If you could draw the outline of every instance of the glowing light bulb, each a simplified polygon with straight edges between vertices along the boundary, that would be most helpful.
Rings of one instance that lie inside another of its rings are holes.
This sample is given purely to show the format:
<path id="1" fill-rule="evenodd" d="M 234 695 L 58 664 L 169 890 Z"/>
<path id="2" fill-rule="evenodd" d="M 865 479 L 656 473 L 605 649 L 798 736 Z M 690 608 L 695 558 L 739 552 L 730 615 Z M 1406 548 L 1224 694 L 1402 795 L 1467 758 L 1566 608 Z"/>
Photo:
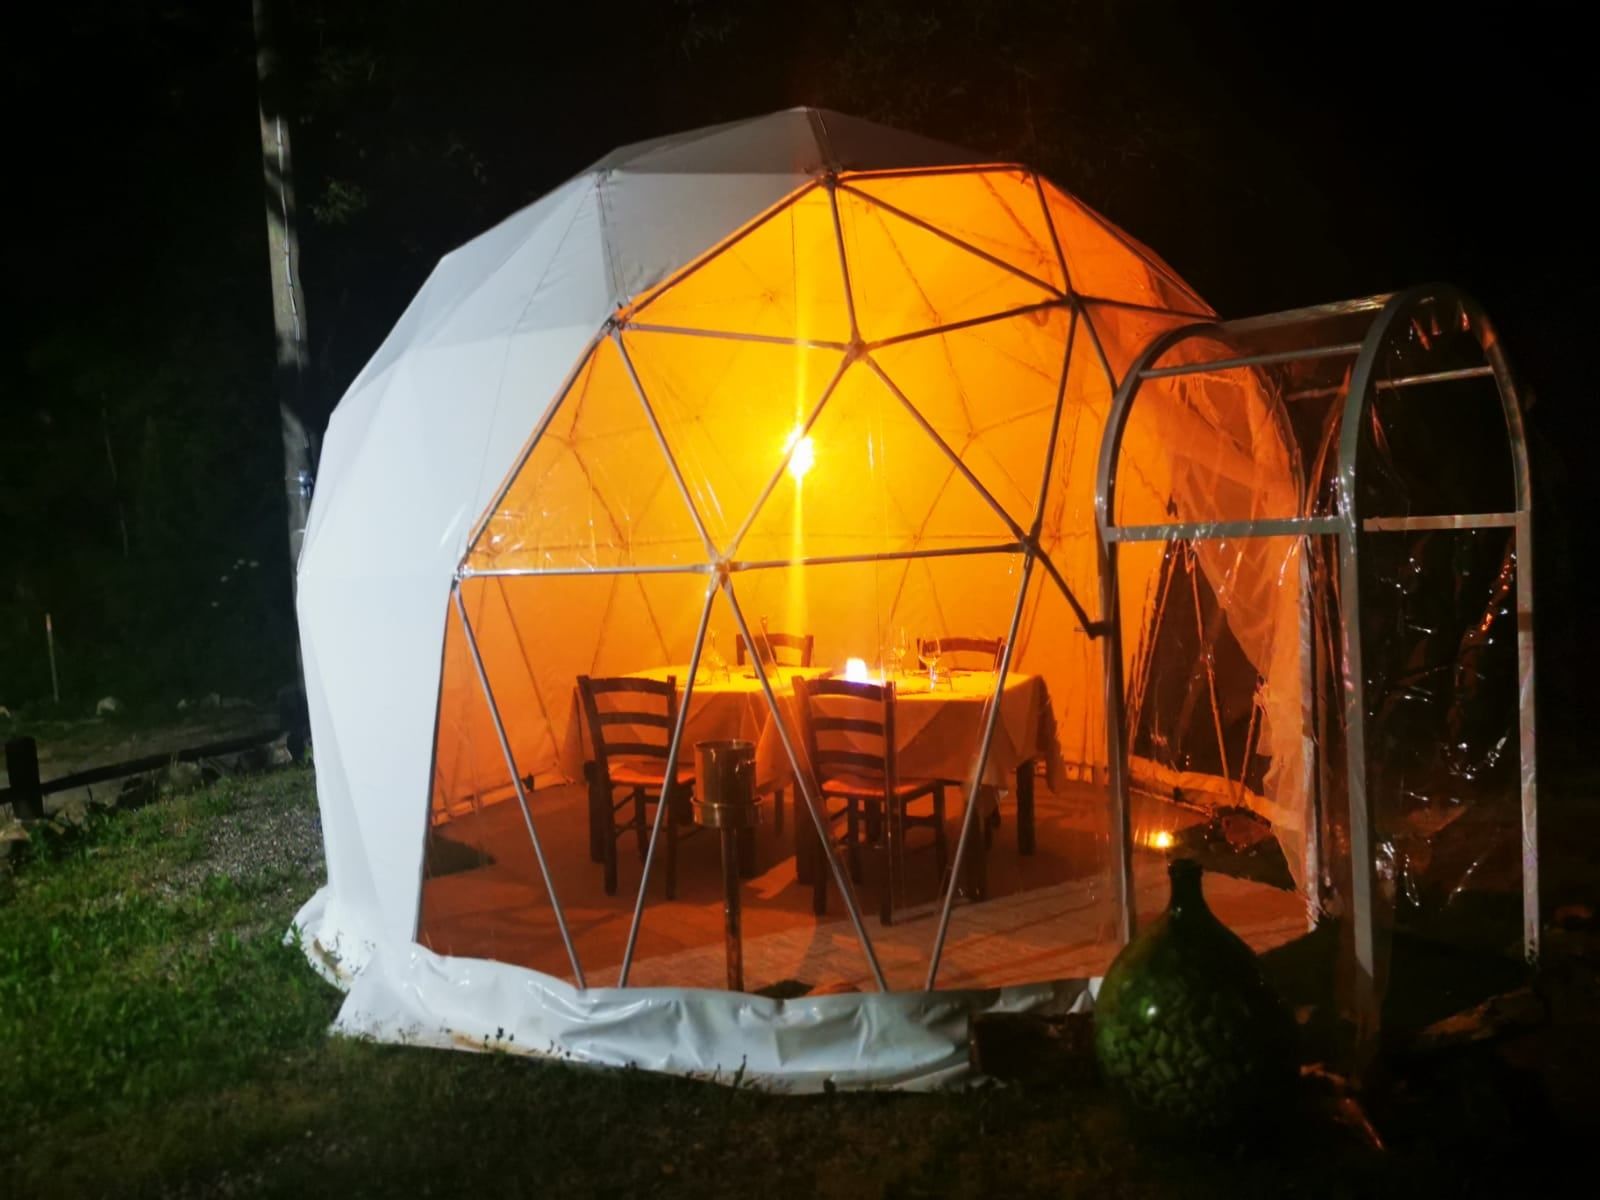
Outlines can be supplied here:
<path id="1" fill-rule="evenodd" d="M 845 669 L 845 680 L 853 682 L 869 682 L 868 666 L 863 658 L 848 658 Z"/>
<path id="2" fill-rule="evenodd" d="M 785 445 L 785 450 L 791 452 L 787 470 L 796 483 L 800 482 L 813 466 L 815 459 L 815 451 L 812 438 L 804 435 L 803 428 L 797 427 L 791 434 Z"/>
<path id="3" fill-rule="evenodd" d="M 1163 830 L 1152 834 L 1149 839 L 1149 844 L 1153 849 L 1164 850 L 1171 849 L 1175 843 L 1175 838 L 1171 832 Z"/>

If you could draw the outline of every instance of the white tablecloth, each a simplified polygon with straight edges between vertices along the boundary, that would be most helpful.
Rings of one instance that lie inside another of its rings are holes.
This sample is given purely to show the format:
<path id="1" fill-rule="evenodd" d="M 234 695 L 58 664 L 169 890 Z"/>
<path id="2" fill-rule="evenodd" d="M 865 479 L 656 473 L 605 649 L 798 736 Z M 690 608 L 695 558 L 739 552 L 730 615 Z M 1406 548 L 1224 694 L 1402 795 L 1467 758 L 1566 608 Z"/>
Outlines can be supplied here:
<path id="1" fill-rule="evenodd" d="M 900 779 L 942 779 L 960 782 L 969 781 L 981 742 L 987 705 L 995 690 L 995 672 L 960 672 L 930 691 L 925 675 L 896 679 L 896 769 Z M 1017 766 L 1029 760 L 1043 760 L 1052 787 L 1065 779 L 1049 697 L 1042 677 L 1014 674 L 1008 677 L 1001 698 L 1001 707 L 982 782 L 997 788 L 1008 788 Z M 757 777 L 783 780 L 793 772 L 770 721 L 757 744 Z M 820 696 L 813 701 L 821 713 L 837 705 L 843 715 L 861 715 L 859 704 Z M 882 743 L 864 736 L 864 749 L 875 753 Z"/>
<path id="2" fill-rule="evenodd" d="M 960 672 L 930 691 L 924 675 L 897 679 L 896 732 L 897 770 L 901 778 L 934 778 L 965 782 L 970 776 L 982 735 L 985 707 L 995 688 L 994 672 Z M 702 678 L 689 697 L 683 749 L 684 761 L 692 764 L 694 744 L 702 740 L 741 738 L 757 744 L 757 780 L 761 787 L 789 784 L 793 773 L 757 679 L 736 666 L 728 677 Z M 1012 673 L 1005 682 L 999 718 L 984 775 L 984 784 L 1007 788 L 1018 765 L 1029 760 L 1042 760 L 1050 786 L 1059 787 L 1064 777 L 1050 698 L 1042 677 Z M 562 768 L 569 778 L 582 779 L 582 763 L 592 755 L 579 700 L 574 687 L 572 717 L 562 755 Z M 794 717 L 792 682 L 796 674 L 814 678 L 824 672 L 781 667 L 772 682 L 797 752 L 804 752 Z M 656 680 L 675 676 L 682 699 L 688 677 L 687 666 L 668 666 L 635 673 Z M 824 710 L 833 700 L 818 699 Z"/>

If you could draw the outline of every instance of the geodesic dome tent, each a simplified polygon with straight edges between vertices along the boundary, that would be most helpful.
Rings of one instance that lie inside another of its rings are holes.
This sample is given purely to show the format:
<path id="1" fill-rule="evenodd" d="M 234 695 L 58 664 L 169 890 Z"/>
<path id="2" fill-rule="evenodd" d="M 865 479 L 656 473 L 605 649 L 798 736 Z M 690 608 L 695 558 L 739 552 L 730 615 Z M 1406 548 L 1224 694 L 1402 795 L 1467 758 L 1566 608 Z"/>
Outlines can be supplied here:
<path id="1" fill-rule="evenodd" d="M 1140 911 L 1157 905 L 1164 849 L 1221 815 L 1241 824 L 1278 873 L 1215 877 L 1211 903 L 1259 947 L 1303 933 L 1337 857 L 1322 852 L 1335 792 L 1307 735 L 1329 668 L 1307 653 L 1313 606 L 1311 530 L 1251 542 L 1216 523 L 1306 516 L 1304 434 L 1287 421 L 1274 363 L 1194 356 L 1233 335 L 1155 255 L 1036 173 L 826 112 L 797 110 L 623 149 L 443 260 L 334 413 L 299 571 L 299 611 L 330 880 L 298 918 L 313 960 L 351 988 L 339 1026 L 388 1038 L 514 1047 L 683 1072 L 739 1071 L 782 1087 L 938 1081 L 964 1070 L 966 1020 L 979 1009 L 1080 1005 Z M 742 843 L 736 869 L 690 820 L 696 743 L 748 740 L 765 821 Z M 722 903 L 731 886 L 743 905 L 735 974 Z M 1194 632 L 1174 643 L 1177 583 L 1192 597 Z M 1148 356 L 1178 340 L 1179 369 Z M 1371 901 L 1349 870 L 1340 893 Z"/>

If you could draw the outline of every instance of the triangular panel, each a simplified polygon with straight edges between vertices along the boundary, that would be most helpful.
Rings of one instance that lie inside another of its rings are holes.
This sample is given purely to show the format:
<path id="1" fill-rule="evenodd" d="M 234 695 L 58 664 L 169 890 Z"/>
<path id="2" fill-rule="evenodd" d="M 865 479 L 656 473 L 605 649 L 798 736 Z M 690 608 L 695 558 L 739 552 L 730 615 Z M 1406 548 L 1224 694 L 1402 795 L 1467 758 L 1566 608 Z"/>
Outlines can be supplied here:
<path id="1" fill-rule="evenodd" d="M 432 785 L 431 814 L 434 825 L 479 811 L 483 806 L 509 797 L 509 776 L 453 602 L 446 618 Z M 479 585 L 471 596 L 477 626 L 482 627 L 482 612 L 489 593 Z"/>
<path id="2" fill-rule="evenodd" d="M 475 540 L 467 564 L 476 569 L 560 569 L 672 564 L 705 559 L 706 550 L 662 452 L 615 341 L 606 338 L 597 343 Z"/>
<path id="3" fill-rule="evenodd" d="M 1013 540 L 1003 520 L 865 360 L 849 366 L 807 436 L 804 457 L 811 466 L 802 473 L 787 473 L 757 513 L 737 555 L 741 560 L 791 560 L 822 556 L 887 554 L 930 548 L 996 544 Z"/>
<path id="4" fill-rule="evenodd" d="M 1041 545 L 1069 582 L 1077 596 L 1093 611 L 1098 608 L 1098 576 L 1094 506 L 1099 455 L 1113 396 L 1113 383 L 1094 343 L 1086 318 L 1080 318 L 1068 367 L 1061 418 L 1049 472 L 1040 536 Z"/>
<path id="5" fill-rule="evenodd" d="M 532 682 L 522 657 L 505 646 L 509 628 L 502 580 L 468 580 L 461 595 L 488 672 L 496 709 L 501 714 L 530 806 L 525 816 L 496 732 L 493 716 L 473 662 L 454 602 L 447 616 L 433 782 L 432 816 L 426 838 L 417 941 L 438 953 L 513 962 L 577 983 L 561 932 L 561 921 L 547 877 L 539 866 L 527 823 L 537 830 L 547 865 L 551 863 L 551 838 L 560 823 L 532 785 L 539 753 L 524 748 L 548 732 L 548 725 L 524 703 Z"/>
<path id="6" fill-rule="evenodd" d="M 847 182 L 847 186 L 932 225 L 1055 288 L 1064 289 L 1066 284 L 1039 194 L 1032 177 L 1014 169 L 988 172 L 963 172 L 877 177 Z"/>
<path id="7" fill-rule="evenodd" d="M 964 327 L 947 333 L 897 343 L 874 351 L 875 360 L 1020 526 L 1029 529 L 1034 518 L 1072 317 L 1066 308 L 1036 310 L 1017 317 Z"/>
<path id="8" fill-rule="evenodd" d="M 744 990 L 752 992 L 802 981 L 813 987 L 872 987 L 872 972 L 835 892 L 831 919 L 813 913 L 812 890 L 796 876 L 796 845 L 802 837 L 816 838 L 810 817 L 793 786 L 793 771 L 778 731 L 792 732 L 792 724 L 778 725 L 747 654 L 743 667 L 738 662 L 739 629 L 725 590 L 719 587 L 712 597 L 699 673 L 690 687 L 687 651 L 679 655 L 681 700 L 687 713 L 679 756 L 692 767 L 699 741 L 739 738 L 756 745 L 754 771 L 762 818 L 744 837 L 741 954 Z M 717 835 L 690 837 L 691 829 L 679 830 L 675 895 L 667 898 L 665 845 L 658 844 L 649 877 L 629 863 L 624 870 L 625 886 L 637 876 L 644 882 L 618 891 L 630 901 L 643 896 L 628 984 L 632 986 L 722 988 L 728 983 L 728 952 L 721 918 L 722 866 Z M 786 712 L 795 673 L 768 663 L 769 680 Z M 608 956 L 603 982 L 613 982 L 609 968 L 621 955 Z"/>
<path id="9" fill-rule="evenodd" d="M 1037 566 L 1030 580 L 1006 689 L 1011 694 L 1044 684 L 1040 700 L 1043 752 L 1033 757 L 1032 770 L 1017 777 L 1018 787 L 999 800 L 1000 823 L 987 856 L 990 865 L 986 902 L 954 905 L 935 986 L 942 988 L 1005 986 L 1039 978 L 1088 978 L 1103 974 L 1117 950 L 1114 876 L 1111 872 L 1111 807 L 1104 788 L 1105 735 L 1101 663 L 1104 642 L 1086 636 L 1053 579 Z M 1022 852 L 1020 785 L 1027 781 L 1033 796 L 1031 825 L 1038 845 L 1031 854 Z M 1005 752 L 1018 755 L 1019 743 L 999 740 L 991 750 L 991 768 L 1006 765 Z"/>
<path id="10" fill-rule="evenodd" d="M 892 213 L 861 194 L 842 189 L 836 193 L 860 335 L 869 342 L 1052 301 L 1057 294 L 1005 267 L 989 261 L 950 239 Z"/>
<path id="11" fill-rule="evenodd" d="M 791 438 L 807 419 L 838 372 L 843 360 L 841 352 L 786 343 L 761 342 L 628 330 L 623 340 L 670 449 L 715 545 L 724 552 L 781 466 Z"/>
<path id="12" fill-rule="evenodd" d="M 798 791 L 816 796 L 830 779 L 828 806 L 835 846 L 846 828 L 837 787 L 868 786 L 894 762 L 899 782 L 922 781 L 906 804 L 903 852 L 892 866 L 888 838 L 869 807 L 857 843 L 837 853 L 834 865 L 820 855 L 814 822 L 801 803 L 793 845 L 801 856 L 793 875 L 809 890 L 820 887 L 826 918 L 807 942 L 794 944 L 805 954 L 790 970 L 800 983 L 825 985 L 837 974 L 862 987 L 841 892 L 852 892 L 891 988 L 920 988 L 927 974 L 938 902 L 946 885 L 994 684 L 993 659 L 960 660 L 957 649 L 924 656 L 913 645 L 920 638 L 1005 636 L 1014 605 L 1022 554 L 1003 552 L 902 561 L 852 561 L 737 572 L 731 582 L 751 626 L 815 635 L 816 653 L 812 671 L 779 668 L 778 715 L 771 728 L 788 730 L 799 760 L 796 769 L 764 735 L 756 773 L 772 769 L 774 781 L 804 780 Z M 1039 706 L 1020 693 L 995 734 L 997 746 L 1036 745 L 1042 728 Z M 896 689 L 893 748 L 885 732 L 884 683 Z M 1018 757 L 1004 749 L 994 764 L 993 781 L 1002 783 Z M 847 680 L 815 694 L 822 670 Z M 824 730 L 814 718 L 851 719 L 858 724 Z M 935 688 L 927 669 L 936 662 L 940 675 Z M 848 696 L 852 684 L 868 689 Z"/>
<path id="13" fill-rule="evenodd" d="M 1066 262 L 1070 284 L 1079 294 L 1201 315 L 1211 315 L 1211 310 L 1185 285 L 1162 266 L 1145 258 L 1121 232 L 1099 215 L 1048 183 L 1044 187 L 1050 217 Z"/>
<path id="14" fill-rule="evenodd" d="M 848 308 L 832 211 L 826 192 L 814 187 L 733 238 L 641 305 L 634 317 L 644 324 L 729 333 L 844 343 L 851 338 Z"/>

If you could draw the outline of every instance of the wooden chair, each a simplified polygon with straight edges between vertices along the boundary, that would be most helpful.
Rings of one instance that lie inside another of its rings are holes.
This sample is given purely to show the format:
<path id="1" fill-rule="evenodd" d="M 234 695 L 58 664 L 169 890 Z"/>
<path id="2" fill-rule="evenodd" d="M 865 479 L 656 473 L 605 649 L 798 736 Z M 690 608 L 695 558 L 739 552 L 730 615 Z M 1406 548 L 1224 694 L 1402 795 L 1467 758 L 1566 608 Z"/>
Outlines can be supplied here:
<path id="1" fill-rule="evenodd" d="M 674 676 L 662 681 L 630 676 L 605 678 L 579 676 L 577 680 L 595 758 L 584 766 L 589 786 L 591 857 L 598 853 L 604 865 L 605 894 L 614 895 L 617 889 L 617 840 L 631 830 L 635 833 L 640 861 L 646 856 L 651 826 L 651 805 L 666 803 L 669 809 L 662 819 L 666 841 L 665 892 L 669 900 L 676 896 L 677 825 L 688 822 L 695 777 L 692 755 L 680 750 L 672 785 L 666 779 L 667 757 L 679 703 Z M 617 815 L 631 808 L 631 813 L 619 824 Z M 601 696 L 608 699 L 607 707 L 601 707 Z"/>
<path id="2" fill-rule="evenodd" d="M 820 792 L 830 836 L 826 846 L 817 846 L 808 827 L 796 812 L 797 854 L 833 853 L 832 827 L 841 817 L 845 823 L 844 842 L 853 879 L 861 878 L 859 846 L 875 843 L 886 865 L 880 912 L 884 925 L 892 924 L 894 903 L 903 884 L 906 831 L 912 827 L 932 828 L 939 876 L 944 876 L 948 857 L 943 780 L 901 780 L 897 774 L 895 732 L 895 684 L 876 684 L 831 678 L 808 680 L 801 678 L 794 681 L 806 751 Z M 826 912 L 827 865 L 825 860 L 810 863 L 814 910 L 819 916 Z M 910 804 L 921 797 L 931 797 L 931 813 L 912 814 Z M 831 712 L 821 712 L 815 701 L 832 697 Z M 834 800 L 842 802 L 836 810 L 827 807 Z"/>
<path id="3" fill-rule="evenodd" d="M 758 643 L 765 639 L 766 647 L 760 659 L 765 663 L 779 663 L 778 651 L 783 650 L 795 651 L 798 661 L 787 665 L 809 668 L 813 665 L 814 634 L 791 634 L 778 632 L 755 635 Z M 782 787 L 772 788 L 775 833 L 781 836 L 784 831 L 785 793 Z M 736 664 L 741 667 L 747 662 L 747 647 L 743 637 L 736 639 Z"/>
<path id="4" fill-rule="evenodd" d="M 1002 637 L 989 638 L 965 636 L 946 636 L 934 638 L 919 639 L 919 644 L 930 641 L 937 641 L 942 655 L 967 654 L 981 657 L 984 670 L 998 670 L 1006 640 Z"/>
<path id="5" fill-rule="evenodd" d="M 798 661 L 786 665 L 808 668 L 812 666 L 814 646 L 814 634 L 792 634 L 775 632 L 755 635 L 758 643 L 764 640 L 766 645 L 760 660 L 765 663 L 780 663 L 778 652 L 784 650 L 795 651 Z M 747 658 L 747 645 L 742 637 L 736 640 L 736 661 L 739 666 L 745 665 Z"/>

